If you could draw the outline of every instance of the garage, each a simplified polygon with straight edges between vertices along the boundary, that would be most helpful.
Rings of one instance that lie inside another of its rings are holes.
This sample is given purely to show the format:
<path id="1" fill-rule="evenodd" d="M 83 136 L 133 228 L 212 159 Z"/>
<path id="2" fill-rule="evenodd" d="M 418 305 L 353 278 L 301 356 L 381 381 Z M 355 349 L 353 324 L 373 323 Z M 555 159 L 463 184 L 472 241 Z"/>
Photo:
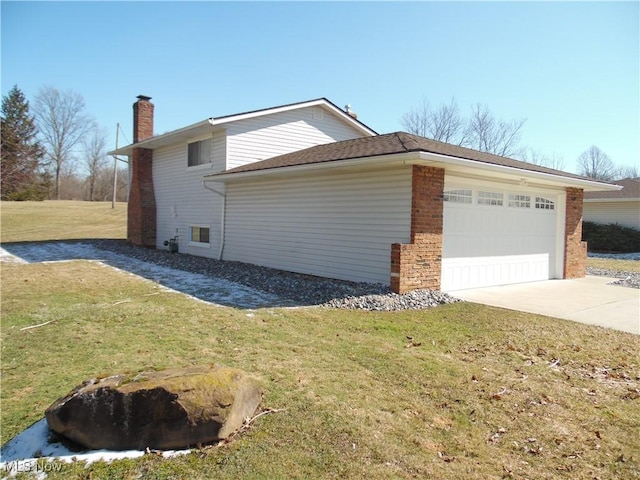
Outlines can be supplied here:
<path id="1" fill-rule="evenodd" d="M 563 245 L 558 245 L 558 239 L 564 236 L 557 231 L 563 226 L 563 219 L 559 217 L 564 208 L 564 195 L 559 191 L 528 188 L 524 186 L 506 186 L 496 183 L 479 181 L 472 183 L 447 178 L 444 191 L 442 273 L 442 291 L 452 291 L 489 286 L 528 282 L 558 278 L 562 278 Z"/>

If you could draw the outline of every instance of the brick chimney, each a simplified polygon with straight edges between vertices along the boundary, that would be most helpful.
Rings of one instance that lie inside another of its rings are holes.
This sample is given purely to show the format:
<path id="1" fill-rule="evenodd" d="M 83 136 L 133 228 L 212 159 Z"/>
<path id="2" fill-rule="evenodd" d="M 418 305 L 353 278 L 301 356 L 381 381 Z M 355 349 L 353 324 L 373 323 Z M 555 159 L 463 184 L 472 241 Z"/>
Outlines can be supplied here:
<path id="1" fill-rule="evenodd" d="M 156 208 L 153 182 L 152 165 L 153 150 L 145 148 L 134 147 L 130 160 L 132 173 L 128 207 L 127 239 L 132 245 L 156 248 Z M 153 124 L 154 106 L 150 101 L 151 97 L 139 95 L 138 100 L 133 105 L 133 139 L 134 145 L 153 136 Z"/>

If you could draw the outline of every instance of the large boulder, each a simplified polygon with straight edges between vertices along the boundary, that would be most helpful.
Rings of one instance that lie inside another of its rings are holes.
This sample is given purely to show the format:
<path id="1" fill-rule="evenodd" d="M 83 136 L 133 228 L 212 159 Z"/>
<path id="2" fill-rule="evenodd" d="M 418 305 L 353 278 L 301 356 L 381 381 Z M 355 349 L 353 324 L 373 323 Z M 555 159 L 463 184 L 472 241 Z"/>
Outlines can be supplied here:
<path id="1" fill-rule="evenodd" d="M 87 380 L 64 397 L 57 400 L 46 410 L 45 415 L 50 429 L 68 439 L 90 449 L 104 449 L 119 450 L 152 448 L 157 449 L 175 449 L 224 439 L 241 427 L 244 419 L 254 414 L 261 400 L 261 392 L 256 382 L 240 370 L 221 366 L 193 366 L 189 367 L 137 373 L 132 375 L 115 375 L 104 378 Z"/>

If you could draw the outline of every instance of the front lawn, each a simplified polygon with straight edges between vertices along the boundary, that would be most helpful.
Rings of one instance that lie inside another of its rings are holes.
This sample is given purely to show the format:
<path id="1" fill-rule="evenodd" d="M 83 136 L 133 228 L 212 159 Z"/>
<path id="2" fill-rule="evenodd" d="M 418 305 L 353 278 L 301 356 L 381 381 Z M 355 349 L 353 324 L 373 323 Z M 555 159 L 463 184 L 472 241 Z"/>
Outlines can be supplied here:
<path id="1" fill-rule="evenodd" d="M 223 446 L 197 449 L 190 455 L 166 460 L 151 455 L 135 460 L 68 466 L 48 478 L 223 478 L 436 478 L 440 479 L 535 478 L 640 478 L 640 336 L 540 316 L 465 303 L 421 311 L 378 313 L 315 308 L 243 310 L 211 306 L 94 262 L 75 262 L 2 266 L 2 444 L 43 416 L 46 406 L 87 378 L 105 374 L 181 365 L 219 363 L 248 370 L 260 379 L 264 392 L 263 406 L 283 410 L 259 418 L 248 431 Z M 27 331 L 22 327 L 53 322 Z"/>

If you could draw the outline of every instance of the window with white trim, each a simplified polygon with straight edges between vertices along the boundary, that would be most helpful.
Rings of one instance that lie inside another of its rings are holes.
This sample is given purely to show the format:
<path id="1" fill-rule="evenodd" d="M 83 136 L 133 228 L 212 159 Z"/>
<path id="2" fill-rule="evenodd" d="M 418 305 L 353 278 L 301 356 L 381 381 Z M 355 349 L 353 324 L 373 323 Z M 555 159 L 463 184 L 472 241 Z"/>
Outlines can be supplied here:
<path id="1" fill-rule="evenodd" d="M 211 139 L 200 140 L 202 141 L 193 142 L 188 144 L 188 166 L 190 167 L 207 164 L 211 164 Z"/>
<path id="2" fill-rule="evenodd" d="M 548 210 L 554 210 L 555 208 L 555 202 L 549 199 L 542 197 L 536 197 L 535 202 L 535 208 L 537 209 Z"/>
<path id="3" fill-rule="evenodd" d="M 210 229 L 208 226 L 194 225 L 190 225 L 190 244 L 197 246 L 210 246 Z"/>
<path id="4" fill-rule="evenodd" d="M 515 208 L 530 208 L 531 202 L 531 198 L 529 195 L 515 194 L 509 194 L 509 199 L 508 206 Z"/>
<path id="5" fill-rule="evenodd" d="M 443 193 L 443 200 L 446 202 L 468 204 L 472 204 L 472 190 L 468 189 L 453 189 L 451 190 L 445 190 Z"/>
<path id="6" fill-rule="evenodd" d="M 503 193 L 499 192 L 482 191 L 478 191 L 478 204 L 480 205 L 503 206 Z"/>

